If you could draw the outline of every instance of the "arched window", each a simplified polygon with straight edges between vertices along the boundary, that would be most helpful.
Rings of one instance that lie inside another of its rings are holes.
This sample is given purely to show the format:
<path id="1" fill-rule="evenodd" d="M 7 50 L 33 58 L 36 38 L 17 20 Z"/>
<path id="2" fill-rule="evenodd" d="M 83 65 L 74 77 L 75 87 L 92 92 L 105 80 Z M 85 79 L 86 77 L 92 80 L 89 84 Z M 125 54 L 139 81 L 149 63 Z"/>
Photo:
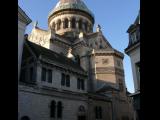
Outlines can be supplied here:
<path id="1" fill-rule="evenodd" d="M 30 120 L 30 118 L 28 116 L 24 116 L 20 119 L 23 120 Z"/>
<path id="2" fill-rule="evenodd" d="M 70 87 L 70 76 L 68 75 L 66 75 L 66 87 Z"/>
<path id="3" fill-rule="evenodd" d="M 67 18 L 64 20 L 64 28 L 68 28 L 68 22 L 69 22 Z"/>
<path id="4" fill-rule="evenodd" d="M 102 49 L 104 47 L 101 45 L 100 44 L 99 49 Z"/>
<path id="5" fill-rule="evenodd" d="M 84 23 L 85 29 L 86 33 L 87 32 L 88 24 L 88 22 L 86 22 Z"/>
<path id="6" fill-rule="evenodd" d="M 75 58 L 76 62 L 80 65 L 80 59 L 79 55 L 76 55 Z"/>
<path id="7" fill-rule="evenodd" d="M 92 31 L 92 25 L 89 26 L 89 31 Z"/>
<path id="8" fill-rule="evenodd" d="M 62 118 L 62 102 L 60 100 L 57 105 L 57 118 Z"/>
<path id="9" fill-rule="evenodd" d="M 120 120 L 129 120 L 129 117 L 127 116 L 122 116 L 122 119 Z"/>
<path id="10" fill-rule="evenodd" d="M 102 107 L 99 107 L 99 118 L 102 119 Z"/>
<path id="11" fill-rule="evenodd" d="M 55 118 L 56 107 L 56 103 L 53 99 L 53 101 L 51 101 L 50 112 L 50 116 L 51 118 Z"/>
<path id="12" fill-rule="evenodd" d="M 72 18 L 71 25 L 72 28 L 76 28 L 76 22 L 75 18 Z"/>
<path id="13" fill-rule="evenodd" d="M 92 43 L 91 42 L 90 47 L 93 47 Z"/>
<path id="14" fill-rule="evenodd" d="M 82 27 L 82 20 L 80 18 L 79 23 L 79 28 L 81 31 Z"/>
<path id="15" fill-rule="evenodd" d="M 85 107 L 81 105 L 79 108 L 79 112 L 85 112 Z"/>
<path id="16" fill-rule="evenodd" d="M 96 106 L 95 109 L 95 115 L 96 119 L 102 119 L 102 107 L 100 106 Z"/>
<path id="17" fill-rule="evenodd" d="M 57 29 L 58 31 L 61 27 L 61 20 L 58 20 L 57 27 Z"/>
<path id="18" fill-rule="evenodd" d="M 52 27 L 52 29 L 56 30 L 55 29 L 55 22 L 53 22 Z"/>

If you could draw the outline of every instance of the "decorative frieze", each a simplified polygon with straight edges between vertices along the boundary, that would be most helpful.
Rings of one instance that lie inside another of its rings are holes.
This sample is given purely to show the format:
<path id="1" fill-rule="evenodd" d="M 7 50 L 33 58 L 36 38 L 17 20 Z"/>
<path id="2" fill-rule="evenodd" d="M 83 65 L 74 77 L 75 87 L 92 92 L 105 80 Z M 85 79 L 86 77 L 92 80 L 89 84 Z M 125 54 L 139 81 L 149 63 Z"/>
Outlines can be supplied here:
<path id="1" fill-rule="evenodd" d="M 113 51 L 106 51 L 108 52 L 104 51 L 99 52 L 95 51 L 95 52 L 96 53 L 91 55 L 100 56 L 115 56 L 121 58 L 122 60 L 124 56 L 122 56 L 122 55 L 117 53 Z"/>
<path id="2" fill-rule="evenodd" d="M 122 69 L 117 68 L 113 67 L 97 67 L 96 69 L 96 73 L 99 74 L 117 74 L 123 76 L 124 76 L 124 70 Z M 95 68 L 93 68 L 92 71 L 95 71 Z"/>

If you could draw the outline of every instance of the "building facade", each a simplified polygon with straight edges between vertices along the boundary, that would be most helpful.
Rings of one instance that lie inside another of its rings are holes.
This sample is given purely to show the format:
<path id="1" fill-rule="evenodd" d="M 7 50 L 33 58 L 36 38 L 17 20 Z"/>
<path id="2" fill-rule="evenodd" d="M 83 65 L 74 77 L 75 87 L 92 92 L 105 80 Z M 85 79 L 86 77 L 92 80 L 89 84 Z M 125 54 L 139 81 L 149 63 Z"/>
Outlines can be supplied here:
<path id="1" fill-rule="evenodd" d="M 128 54 L 131 60 L 131 61 L 133 76 L 134 83 L 135 93 L 131 95 L 133 97 L 134 103 L 134 107 L 135 113 L 134 118 L 135 120 L 139 120 L 140 118 L 140 14 L 139 14 L 136 19 L 134 23 L 134 24 L 131 25 L 127 31 L 129 34 L 129 44 L 127 48 L 125 50 L 126 54 Z"/>
<path id="2" fill-rule="evenodd" d="M 31 20 L 19 6 L 18 7 L 18 78 L 19 80 L 20 72 L 21 63 L 23 48 L 24 40 L 24 36 L 25 30 L 27 25 L 31 23 Z"/>
<path id="3" fill-rule="evenodd" d="M 132 120 L 133 117 L 132 112 L 132 106 L 131 101 L 127 94 L 124 76 L 123 61 L 124 55 L 120 52 L 112 47 L 103 34 L 100 25 L 97 26 L 96 32 L 93 32 L 93 28 L 95 20 L 92 12 L 87 7 L 82 0 L 60 0 L 49 14 L 48 19 L 48 30 L 44 30 L 38 27 L 38 24 L 35 24 L 31 32 L 25 40 L 23 51 L 21 69 L 21 75 L 19 83 L 19 119 L 22 120 L 26 119 L 31 120 Z"/>

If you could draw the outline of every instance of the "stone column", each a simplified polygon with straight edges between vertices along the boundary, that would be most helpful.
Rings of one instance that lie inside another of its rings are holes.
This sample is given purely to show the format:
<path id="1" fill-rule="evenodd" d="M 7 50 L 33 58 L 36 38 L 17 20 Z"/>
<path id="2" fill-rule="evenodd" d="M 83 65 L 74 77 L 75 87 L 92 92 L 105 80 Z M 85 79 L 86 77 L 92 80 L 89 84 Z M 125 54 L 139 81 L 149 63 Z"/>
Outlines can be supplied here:
<path id="1" fill-rule="evenodd" d="M 68 22 L 68 28 L 71 28 L 71 18 L 69 18 L 68 20 L 69 24 Z"/>
<path id="2" fill-rule="evenodd" d="M 55 31 L 57 31 L 57 26 L 58 22 L 55 22 Z"/>
<path id="3" fill-rule="evenodd" d="M 62 25 L 63 30 L 65 26 L 65 22 L 63 18 L 61 22 L 63 23 L 61 23 Z"/>
<path id="4" fill-rule="evenodd" d="M 76 26 L 75 26 L 77 31 L 79 31 L 79 26 L 78 22 L 79 20 L 80 19 L 76 18 Z"/>
<path id="5" fill-rule="evenodd" d="M 96 73 L 96 68 L 95 64 L 96 66 L 95 61 L 95 56 L 94 49 L 93 49 L 91 54 L 90 54 L 88 58 L 89 62 L 89 69 L 90 81 L 89 81 L 91 85 L 90 89 L 91 91 L 95 91 L 96 89 L 97 82 Z"/>

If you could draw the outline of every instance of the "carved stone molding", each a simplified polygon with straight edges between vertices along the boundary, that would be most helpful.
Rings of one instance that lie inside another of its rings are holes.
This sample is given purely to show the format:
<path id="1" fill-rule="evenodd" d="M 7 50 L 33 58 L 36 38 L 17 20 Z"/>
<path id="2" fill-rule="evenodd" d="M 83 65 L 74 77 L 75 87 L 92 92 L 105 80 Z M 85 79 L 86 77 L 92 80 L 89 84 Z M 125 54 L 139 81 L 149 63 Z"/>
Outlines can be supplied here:
<path id="1" fill-rule="evenodd" d="M 96 69 L 96 73 L 99 74 L 117 74 L 121 76 L 124 76 L 124 70 L 122 69 L 117 68 L 113 67 L 97 67 Z M 95 71 L 95 68 L 93 68 L 92 71 Z"/>
<path id="2" fill-rule="evenodd" d="M 80 15 L 84 16 L 90 20 L 91 20 L 92 24 L 94 24 L 94 18 L 93 18 L 89 15 L 83 12 L 74 10 L 75 11 L 66 10 L 65 11 L 61 11 L 57 13 L 56 13 L 48 18 L 48 23 L 50 23 L 50 21 L 56 17 L 61 15 L 72 14 L 76 14 L 76 16 L 78 11 L 78 15 Z"/>

